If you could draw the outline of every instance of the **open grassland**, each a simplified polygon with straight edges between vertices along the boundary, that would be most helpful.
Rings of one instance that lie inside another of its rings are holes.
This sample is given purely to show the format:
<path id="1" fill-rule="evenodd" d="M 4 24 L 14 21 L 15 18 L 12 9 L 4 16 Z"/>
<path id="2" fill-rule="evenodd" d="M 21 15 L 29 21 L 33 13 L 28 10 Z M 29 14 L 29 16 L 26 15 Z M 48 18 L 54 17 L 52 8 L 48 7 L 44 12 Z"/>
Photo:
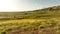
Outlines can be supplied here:
<path id="1" fill-rule="evenodd" d="M 0 34 L 60 34 L 60 19 L 54 18 L 50 18 L 52 19 L 27 19 L 15 20 L 9 20 L 1 22 L 0 23 Z"/>
<path id="2" fill-rule="evenodd" d="M 52 7 L 39 10 L 32 11 L 24 12 L 9 12 L 11 13 L 5 12 L 6 13 L 1 12 L 0 15 L 0 34 L 60 34 L 60 6 L 56 6 Z"/>

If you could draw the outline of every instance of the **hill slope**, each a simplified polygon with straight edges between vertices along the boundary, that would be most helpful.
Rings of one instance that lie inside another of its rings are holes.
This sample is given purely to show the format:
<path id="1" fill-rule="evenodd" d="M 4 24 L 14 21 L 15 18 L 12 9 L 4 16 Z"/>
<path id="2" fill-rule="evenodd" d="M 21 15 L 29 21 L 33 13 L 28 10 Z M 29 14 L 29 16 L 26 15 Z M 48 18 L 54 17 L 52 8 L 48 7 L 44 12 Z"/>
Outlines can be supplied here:
<path id="1" fill-rule="evenodd" d="M 0 18 L 10 18 L 17 19 L 15 18 L 22 19 L 27 19 L 31 18 L 29 19 L 34 18 L 35 19 L 36 18 L 49 17 L 60 17 L 60 6 L 53 6 L 55 7 L 51 7 L 43 9 L 31 11 L 19 12 L 0 12 Z"/>
<path id="2" fill-rule="evenodd" d="M 59 9 L 60 6 L 53 6 L 55 7 L 51 7 L 43 9 L 31 11 L 21 12 L 1 12 L 0 15 L 0 34 L 60 34 L 60 7 Z"/>

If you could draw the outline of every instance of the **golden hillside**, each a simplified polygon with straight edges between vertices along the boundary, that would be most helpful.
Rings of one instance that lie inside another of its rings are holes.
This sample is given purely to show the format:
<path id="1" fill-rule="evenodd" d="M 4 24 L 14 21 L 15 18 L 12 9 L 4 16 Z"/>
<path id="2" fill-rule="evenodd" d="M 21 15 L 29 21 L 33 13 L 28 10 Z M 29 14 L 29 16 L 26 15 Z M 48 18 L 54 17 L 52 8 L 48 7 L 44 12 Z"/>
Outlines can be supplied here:
<path id="1" fill-rule="evenodd" d="M 60 6 L 53 6 L 55 7 L 51 7 L 37 10 L 31 11 L 17 12 L 0 12 L 0 34 L 60 34 Z"/>

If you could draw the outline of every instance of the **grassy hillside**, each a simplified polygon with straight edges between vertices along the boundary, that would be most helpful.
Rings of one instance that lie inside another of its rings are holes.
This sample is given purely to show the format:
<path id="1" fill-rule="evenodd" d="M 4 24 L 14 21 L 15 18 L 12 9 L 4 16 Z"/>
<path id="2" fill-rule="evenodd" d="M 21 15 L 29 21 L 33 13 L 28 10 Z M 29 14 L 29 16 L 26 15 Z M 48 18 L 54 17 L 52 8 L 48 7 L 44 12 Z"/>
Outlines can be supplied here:
<path id="1" fill-rule="evenodd" d="M 0 15 L 0 34 L 60 34 L 60 6 L 53 6 L 55 7 L 51 7 L 43 9 L 41 9 L 32 11 L 28 11 L 24 12 L 26 11 L 22 12 L 1 12 Z"/>
<path id="2" fill-rule="evenodd" d="M 37 18 L 48 17 L 59 17 L 60 15 L 60 6 L 53 6 L 55 7 L 51 7 L 43 9 L 31 11 L 18 12 L 1 12 L 0 15 L 0 19 L 3 18 L 11 18 L 16 19 L 16 18 L 20 19 L 18 18 L 25 19 L 31 19 L 35 18 L 33 19 Z"/>

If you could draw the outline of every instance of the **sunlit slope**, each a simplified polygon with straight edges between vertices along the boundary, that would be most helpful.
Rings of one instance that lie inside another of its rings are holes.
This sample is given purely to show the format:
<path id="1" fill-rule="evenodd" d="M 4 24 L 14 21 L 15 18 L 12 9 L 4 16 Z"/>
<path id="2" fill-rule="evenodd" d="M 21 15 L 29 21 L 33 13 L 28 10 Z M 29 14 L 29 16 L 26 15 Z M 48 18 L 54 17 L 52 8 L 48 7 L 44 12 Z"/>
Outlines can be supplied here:
<path id="1" fill-rule="evenodd" d="M 39 34 L 41 33 L 41 34 L 44 34 L 44 32 L 43 32 L 44 30 L 41 29 L 48 29 L 48 31 L 51 31 L 50 34 L 52 33 L 57 33 L 58 30 L 58 34 L 60 31 L 58 28 L 60 28 L 59 26 L 60 25 L 60 19 L 59 20 L 54 18 L 54 19 L 22 19 L 22 20 L 8 20 L 8 21 L 3 21 L 3 22 L 0 22 L 0 34 L 2 34 L 2 33 L 10 34 L 10 33 L 18 33 L 19 31 L 22 31 L 23 32 L 25 31 L 25 32 L 27 31 L 30 32 L 30 34 L 32 34 L 36 28 L 37 29 Z M 47 30 L 45 31 L 47 33 Z M 53 31 L 52 30 L 53 30 Z M 31 31 L 31 32 L 30 31 Z"/>
<path id="2" fill-rule="evenodd" d="M 0 34 L 60 34 L 60 6 L 53 6 L 55 7 L 51 7 L 43 9 L 31 11 L 21 12 L 9 12 L 11 13 L 7 12 L 3 12 L 5 13 L 1 12 L 0 15 Z"/>
<path id="3" fill-rule="evenodd" d="M 4 24 L 8 23 L 6 24 L 13 23 L 20 23 L 18 22 L 23 23 L 27 23 L 28 22 L 33 23 L 37 21 L 41 21 L 50 20 L 60 21 L 60 18 L 51 18 L 49 19 L 22 19 L 18 20 L 20 19 L 14 20 L 13 20 L 1 21 L 0 24 Z"/>

